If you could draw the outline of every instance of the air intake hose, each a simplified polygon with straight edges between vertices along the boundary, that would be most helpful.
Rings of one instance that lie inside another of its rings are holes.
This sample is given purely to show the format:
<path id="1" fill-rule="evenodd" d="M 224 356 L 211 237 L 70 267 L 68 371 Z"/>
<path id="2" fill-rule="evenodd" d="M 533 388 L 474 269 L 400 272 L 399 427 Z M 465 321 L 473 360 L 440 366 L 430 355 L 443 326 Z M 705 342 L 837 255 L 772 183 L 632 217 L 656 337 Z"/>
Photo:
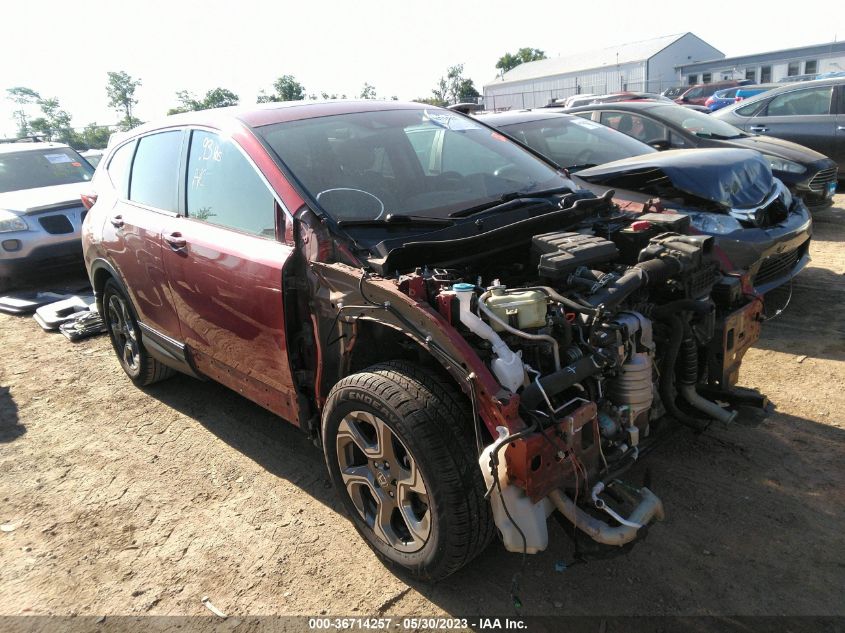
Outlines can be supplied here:
<path id="1" fill-rule="evenodd" d="M 535 380 L 524 388 L 521 395 L 521 403 L 531 410 L 543 403 L 543 391 L 550 398 L 579 382 L 601 371 L 604 364 L 603 360 L 594 354 L 583 358 L 553 373 L 547 375 L 539 379 L 540 387 Z"/>
<path id="2" fill-rule="evenodd" d="M 590 297 L 587 301 L 593 306 L 604 305 L 607 311 L 613 311 L 630 295 L 641 288 L 648 286 L 652 287 L 661 285 L 682 271 L 682 263 L 671 256 L 642 262 L 637 264 L 625 272 L 620 278 L 601 289 Z"/>

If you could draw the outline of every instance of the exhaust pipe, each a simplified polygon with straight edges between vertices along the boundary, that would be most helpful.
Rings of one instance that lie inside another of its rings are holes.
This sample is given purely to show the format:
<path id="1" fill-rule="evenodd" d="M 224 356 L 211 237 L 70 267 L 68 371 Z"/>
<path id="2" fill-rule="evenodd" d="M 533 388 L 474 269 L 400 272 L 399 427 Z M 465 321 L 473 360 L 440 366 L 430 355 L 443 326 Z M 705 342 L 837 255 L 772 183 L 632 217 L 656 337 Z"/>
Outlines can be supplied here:
<path id="1" fill-rule="evenodd" d="M 575 504 L 560 488 L 551 492 L 548 497 L 559 511 L 578 528 L 597 542 L 608 545 L 622 546 L 636 539 L 641 527 L 647 525 L 652 519 L 663 520 L 664 512 L 662 501 L 644 486 L 640 491 L 641 500 L 623 525 L 613 527 L 602 521 L 591 516 L 579 508 Z"/>

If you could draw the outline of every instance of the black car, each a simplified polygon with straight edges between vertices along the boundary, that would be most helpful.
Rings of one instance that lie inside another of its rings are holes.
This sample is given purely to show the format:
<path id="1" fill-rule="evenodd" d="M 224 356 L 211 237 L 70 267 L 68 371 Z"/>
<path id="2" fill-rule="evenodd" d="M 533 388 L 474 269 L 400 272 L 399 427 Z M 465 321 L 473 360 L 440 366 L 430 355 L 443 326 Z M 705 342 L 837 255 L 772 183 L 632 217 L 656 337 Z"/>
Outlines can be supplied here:
<path id="1" fill-rule="evenodd" d="M 837 181 L 837 166 L 834 161 L 812 149 L 779 138 L 749 134 L 717 118 L 673 105 L 657 103 L 635 102 L 584 106 L 565 111 L 609 126 L 660 149 L 721 148 L 740 148 L 757 150 L 762 153 L 771 166 L 773 174 L 787 185 L 793 193 L 803 198 L 811 209 L 830 205 Z"/>
<path id="2" fill-rule="evenodd" d="M 640 208 L 655 200 L 662 208 L 680 211 L 689 218 L 690 231 L 716 236 L 723 270 L 748 270 L 756 291 L 764 293 L 787 282 L 807 265 L 812 223 L 807 208 L 797 197 L 793 198 L 780 181 L 772 177 L 770 168 L 757 152 L 732 148 L 658 152 L 648 145 L 598 123 L 544 108 L 479 116 L 480 120 L 526 145 L 569 171 L 575 183 L 600 195 L 614 188 L 617 204 L 638 203 Z"/>

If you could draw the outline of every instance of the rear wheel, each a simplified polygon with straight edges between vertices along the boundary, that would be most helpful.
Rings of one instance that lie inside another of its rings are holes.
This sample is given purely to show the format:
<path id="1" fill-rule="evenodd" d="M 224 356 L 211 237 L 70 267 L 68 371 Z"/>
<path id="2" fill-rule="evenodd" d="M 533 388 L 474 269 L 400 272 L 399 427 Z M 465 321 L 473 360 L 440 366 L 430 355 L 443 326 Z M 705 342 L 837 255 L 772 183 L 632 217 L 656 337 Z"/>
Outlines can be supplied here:
<path id="1" fill-rule="evenodd" d="M 323 415 L 323 443 L 330 475 L 356 528 L 376 553 L 386 562 L 405 568 L 417 577 L 428 580 L 440 580 L 456 571 L 482 551 L 493 535 L 493 523 L 489 505 L 484 499 L 483 479 L 466 434 L 468 413 L 464 397 L 448 383 L 420 367 L 406 362 L 395 361 L 376 365 L 342 380 L 330 392 Z"/>
<path id="2" fill-rule="evenodd" d="M 141 341 L 140 330 L 134 310 L 130 302 L 114 280 L 109 279 L 105 284 L 103 295 L 103 317 L 114 349 L 122 368 L 132 381 L 138 386 L 146 386 L 172 376 L 176 371 L 152 358 L 144 348 Z"/>

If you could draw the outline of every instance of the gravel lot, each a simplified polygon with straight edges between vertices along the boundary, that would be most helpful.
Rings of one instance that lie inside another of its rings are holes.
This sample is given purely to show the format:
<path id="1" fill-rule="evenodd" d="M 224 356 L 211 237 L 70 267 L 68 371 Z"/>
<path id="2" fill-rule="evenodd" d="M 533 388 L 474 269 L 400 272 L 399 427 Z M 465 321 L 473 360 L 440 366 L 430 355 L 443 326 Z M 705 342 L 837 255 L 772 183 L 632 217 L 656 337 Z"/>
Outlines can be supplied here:
<path id="1" fill-rule="evenodd" d="M 513 614 L 509 592 L 512 575 L 520 569 L 520 556 L 506 553 L 497 542 L 470 566 L 437 586 L 407 581 L 384 568 L 354 532 L 330 486 L 321 453 L 294 428 L 223 387 L 181 376 L 143 391 L 134 388 L 121 371 L 105 336 L 71 344 L 60 335 L 46 335 L 32 319 L 0 315 L 0 598 L 0 614 L 119 615 L 209 615 L 200 600 L 206 596 L 226 614 L 465 615 Z M 784 314 L 764 326 L 763 338 L 746 357 L 740 383 L 763 390 L 778 407 L 769 417 L 747 415 L 731 428 L 717 427 L 698 437 L 683 429 L 649 456 L 653 489 L 665 502 L 667 520 L 651 528 L 647 539 L 622 556 L 573 565 L 573 543 L 553 520 L 550 550 L 528 558 L 520 589 L 524 614 L 692 614 L 845 615 L 845 529 L 845 251 L 845 195 L 838 194 L 834 208 L 817 213 L 812 265 L 796 280 L 792 302 Z M 559 560 L 571 565 L 563 572 L 554 570 Z"/>

